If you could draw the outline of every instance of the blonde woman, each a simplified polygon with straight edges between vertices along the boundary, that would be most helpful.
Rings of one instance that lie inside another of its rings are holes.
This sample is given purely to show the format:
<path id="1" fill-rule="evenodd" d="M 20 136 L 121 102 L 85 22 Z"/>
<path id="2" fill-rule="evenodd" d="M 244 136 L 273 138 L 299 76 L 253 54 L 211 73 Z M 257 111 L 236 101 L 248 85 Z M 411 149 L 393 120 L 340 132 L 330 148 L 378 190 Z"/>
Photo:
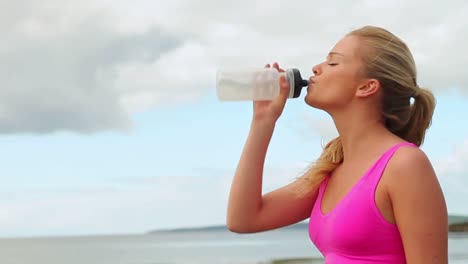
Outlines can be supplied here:
<path id="1" fill-rule="evenodd" d="M 232 232 L 251 233 L 281 228 L 309 218 L 309 236 L 323 255 L 327 264 L 375 263 L 442 264 L 448 263 L 448 218 L 444 196 L 430 161 L 420 147 L 424 140 L 426 130 L 430 125 L 436 101 L 430 91 L 418 86 L 415 65 L 411 52 L 403 41 L 389 31 L 378 27 L 366 26 L 348 33 L 332 48 L 325 61 L 313 67 L 305 101 L 310 106 L 327 112 L 332 118 L 340 135 L 325 146 L 321 155 L 302 177 L 287 185 L 271 192 L 262 195 L 262 180 L 265 155 L 277 121 L 283 110 L 287 99 L 289 88 L 284 78 L 280 80 L 281 93 L 274 101 L 254 101 L 254 112 L 249 133 L 231 187 L 227 216 L 227 225 Z M 281 71 L 278 64 L 271 65 Z"/>

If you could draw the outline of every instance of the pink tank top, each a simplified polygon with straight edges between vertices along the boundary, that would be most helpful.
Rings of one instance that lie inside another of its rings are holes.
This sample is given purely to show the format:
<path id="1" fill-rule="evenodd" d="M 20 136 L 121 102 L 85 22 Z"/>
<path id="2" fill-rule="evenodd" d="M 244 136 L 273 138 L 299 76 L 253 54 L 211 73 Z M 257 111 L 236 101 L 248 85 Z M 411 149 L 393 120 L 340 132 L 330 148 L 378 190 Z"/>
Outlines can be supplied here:
<path id="1" fill-rule="evenodd" d="M 318 195 L 310 216 L 309 225 L 309 237 L 323 255 L 327 264 L 397 264 L 406 263 L 403 245 L 397 226 L 389 222 L 382 216 L 375 203 L 375 191 L 386 165 L 396 150 L 402 146 L 418 146 L 406 142 L 395 145 L 384 153 L 331 211 L 326 214 L 322 213 L 321 206 L 324 192 L 327 186 L 329 178 L 325 179 L 320 186 Z"/>

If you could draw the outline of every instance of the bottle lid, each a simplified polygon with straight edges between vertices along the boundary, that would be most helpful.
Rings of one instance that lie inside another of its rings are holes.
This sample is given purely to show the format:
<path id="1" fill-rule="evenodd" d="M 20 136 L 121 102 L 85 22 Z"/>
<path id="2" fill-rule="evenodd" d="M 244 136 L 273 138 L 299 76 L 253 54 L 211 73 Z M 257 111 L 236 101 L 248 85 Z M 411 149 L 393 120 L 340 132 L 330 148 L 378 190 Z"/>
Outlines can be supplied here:
<path id="1" fill-rule="evenodd" d="M 287 69 L 287 77 L 289 81 L 290 89 L 290 93 L 289 98 L 296 98 L 300 96 L 301 91 L 303 87 L 305 87 L 309 85 L 309 81 L 304 79 L 302 79 L 300 72 L 298 69 L 293 68 L 291 69 Z"/>

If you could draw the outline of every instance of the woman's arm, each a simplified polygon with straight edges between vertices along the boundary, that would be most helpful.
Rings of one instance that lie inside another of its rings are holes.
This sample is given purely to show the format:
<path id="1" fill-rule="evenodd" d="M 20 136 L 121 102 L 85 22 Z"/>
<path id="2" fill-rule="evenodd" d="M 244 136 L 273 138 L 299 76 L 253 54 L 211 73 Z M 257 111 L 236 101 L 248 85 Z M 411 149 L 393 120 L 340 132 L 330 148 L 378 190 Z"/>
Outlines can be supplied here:
<path id="1" fill-rule="evenodd" d="M 302 180 L 297 180 L 283 187 L 266 194 L 262 195 L 262 181 L 265 157 L 270 139 L 273 133 L 274 124 L 269 122 L 255 122 L 254 120 L 248 137 L 232 183 L 230 192 L 227 216 L 227 225 L 230 231 L 241 233 L 252 233 L 274 229 L 286 226 L 307 219 L 309 216 L 316 198 L 316 192 L 303 197 L 297 197 L 294 191 L 300 186 Z"/>
<path id="2" fill-rule="evenodd" d="M 303 180 L 298 180 L 283 187 L 266 194 L 262 195 L 262 183 L 265 158 L 267 151 L 276 123 L 282 112 L 289 94 L 289 85 L 283 76 L 280 81 L 280 95 L 272 101 L 254 101 L 254 113 L 249 134 L 239 161 L 232 183 L 229 196 L 227 215 L 227 225 L 230 231 L 241 233 L 251 233 L 269 230 L 289 225 L 307 219 L 315 201 L 316 194 L 312 193 L 300 198 L 295 195 L 294 190 Z M 273 66 L 280 72 L 284 72 L 276 62 Z"/>
<path id="3" fill-rule="evenodd" d="M 444 264 L 448 263 L 448 215 L 444 195 L 435 173 L 431 164 L 424 152 L 417 148 L 401 148 L 394 156 L 389 164 L 389 190 L 388 190 L 392 204 L 396 223 L 400 231 L 408 264 Z"/>

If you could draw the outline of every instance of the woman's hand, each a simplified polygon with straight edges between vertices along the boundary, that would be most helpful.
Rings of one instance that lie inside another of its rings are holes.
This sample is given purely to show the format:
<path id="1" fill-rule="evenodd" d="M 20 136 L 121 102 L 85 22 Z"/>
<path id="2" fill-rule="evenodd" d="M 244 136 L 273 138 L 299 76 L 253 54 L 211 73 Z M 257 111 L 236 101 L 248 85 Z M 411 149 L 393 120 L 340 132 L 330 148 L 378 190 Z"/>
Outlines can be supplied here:
<path id="1" fill-rule="evenodd" d="M 254 120 L 268 120 L 274 122 L 280 117 L 282 113 L 287 99 L 289 94 L 289 88 L 290 90 L 289 84 L 285 77 L 286 76 L 281 76 L 279 80 L 280 86 L 280 93 L 275 99 L 267 101 L 253 101 L 254 113 Z M 273 67 L 276 68 L 280 73 L 285 71 L 279 67 L 278 63 L 274 62 Z M 271 68 L 270 64 L 266 64 L 265 68 Z"/>

